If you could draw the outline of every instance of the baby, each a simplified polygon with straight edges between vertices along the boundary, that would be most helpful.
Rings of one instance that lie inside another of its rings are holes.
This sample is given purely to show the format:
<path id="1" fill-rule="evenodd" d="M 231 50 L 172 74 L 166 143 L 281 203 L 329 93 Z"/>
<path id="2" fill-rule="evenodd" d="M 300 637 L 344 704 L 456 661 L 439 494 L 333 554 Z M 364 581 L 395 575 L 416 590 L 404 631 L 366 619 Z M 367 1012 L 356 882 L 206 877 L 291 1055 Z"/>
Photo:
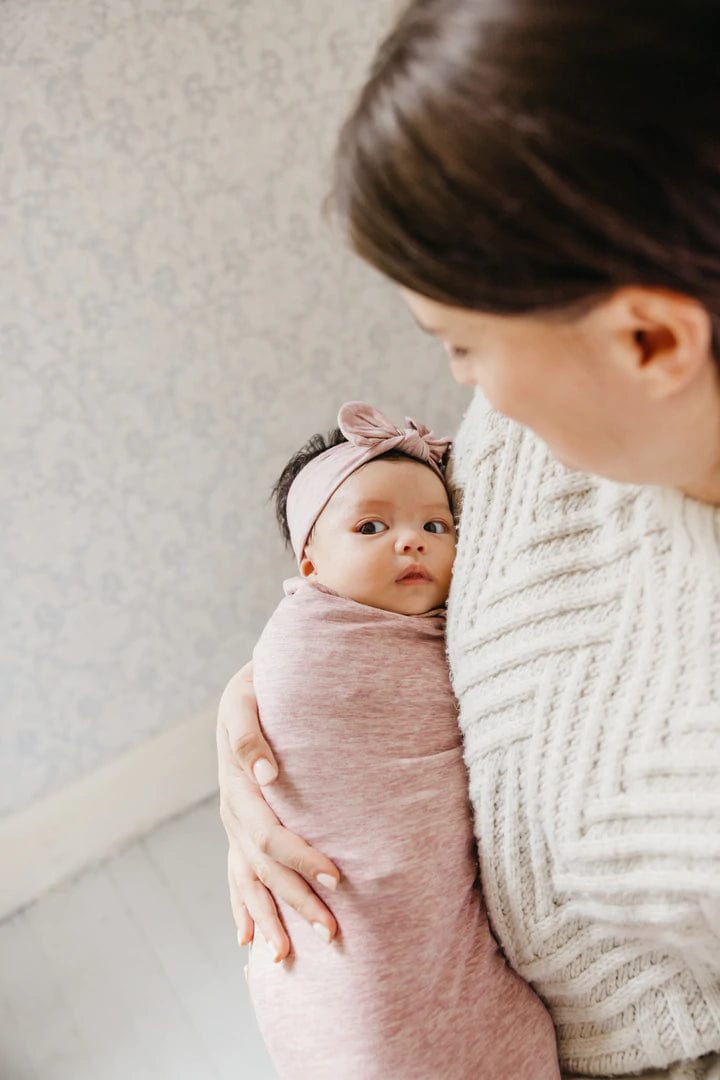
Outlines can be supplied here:
<path id="1" fill-rule="evenodd" d="M 341 932 L 328 946 L 292 908 L 279 904 L 293 946 L 293 955 L 280 966 L 260 940 L 252 945 L 247 981 L 260 1028 L 282 1080 L 558 1080 L 554 1028 L 540 1000 L 506 963 L 490 931 L 476 879 L 477 866 L 460 737 L 444 649 L 444 610 L 455 551 L 455 527 L 442 464 L 451 443 L 412 420 L 401 430 L 368 405 L 353 401 L 340 408 L 338 429 L 327 442 L 317 435 L 289 462 L 276 487 L 278 516 L 297 556 L 300 577 L 285 583 L 285 596 L 270 619 L 254 651 L 254 680 L 262 726 L 281 766 L 279 780 L 262 792 L 284 825 L 330 856 L 343 874 L 331 904 Z"/>

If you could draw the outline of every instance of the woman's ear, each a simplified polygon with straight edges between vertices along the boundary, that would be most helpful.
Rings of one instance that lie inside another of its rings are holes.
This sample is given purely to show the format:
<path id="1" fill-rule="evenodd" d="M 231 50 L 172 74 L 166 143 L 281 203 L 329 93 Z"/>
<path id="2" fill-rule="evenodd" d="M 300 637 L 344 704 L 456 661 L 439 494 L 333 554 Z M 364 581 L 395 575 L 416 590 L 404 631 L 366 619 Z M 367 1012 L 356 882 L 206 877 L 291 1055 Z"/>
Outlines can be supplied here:
<path id="1" fill-rule="evenodd" d="M 628 287 L 619 290 L 609 301 L 619 319 L 628 348 L 625 354 L 635 373 L 655 399 L 669 398 L 686 388 L 701 373 L 705 373 L 706 365 L 714 363 L 712 352 L 712 323 L 709 314 L 703 305 L 691 297 L 665 289 Z"/>

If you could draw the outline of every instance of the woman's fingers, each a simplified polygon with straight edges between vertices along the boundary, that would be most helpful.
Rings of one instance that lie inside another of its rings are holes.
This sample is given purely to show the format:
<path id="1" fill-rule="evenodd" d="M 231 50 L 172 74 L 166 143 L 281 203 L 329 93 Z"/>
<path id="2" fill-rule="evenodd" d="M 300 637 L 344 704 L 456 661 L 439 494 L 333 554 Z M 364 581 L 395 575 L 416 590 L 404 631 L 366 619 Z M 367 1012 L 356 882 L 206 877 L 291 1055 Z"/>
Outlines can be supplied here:
<path id="1" fill-rule="evenodd" d="M 313 927 L 316 932 L 328 943 L 337 936 L 338 928 L 335 918 L 310 887 L 298 874 L 275 862 L 260 866 L 258 877 L 260 882 L 273 897 L 282 899 L 286 905 L 292 908 Z M 256 893 L 252 893 L 247 905 L 265 938 L 265 908 L 256 907 Z M 276 927 L 273 918 L 269 915 L 267 923 L 271 940 L 276 943 Z"/>
<path id="2" fill-rule="evenodd" d="M 324 890 L 335 891 L 340 879 L 340 873 L 333 862 L 298 836 L 278 823 L 272 826 L 268 832 L 260 834 L 258 847 L 260 855 L 268 855 L 274 864 L 293 871 L 312 886 L 321 886 Z M 321 909 L 331 915 L 322 902 L 318 900 L 319 907 L 316 911 Z M 299 910 L 290 898 L 282 897 L 292 906 Z"/>
<path id="3" fill-rule="evenodd" d="M 226 687 L 219 703 L 217 729 L 219 754 L 222 758 L 222 744 L 226 740 L 234 759 L 247 775 L 261 785 L 269 784 L 277 777 L 278 769 L 273 753 L 262 734 L 257 712 L 257 704 L 252 681 L 252 663 L 248 663 L 234 675 Z"/>
<path id="4" fill-rule="evenodd" d="M 278 962 L 286 957 L 290 950 L 290 941 L 278 916 L 276 907 L 270 893 L 255 876 L 250 865 L 230 848 L 228 855 L 228 876 L 233 914 L 238 930 L 238 941 L 242 946 L 252 941 L 254 946 L 263 945 L 270 948 L 274 961 Z"/>
<path id="5" fill-rule="evenodd" d="M 237 928 L 237 938 L 239 947 L 247 945 L 252 941 L 254 930 L 254 924 L 241 898 L 234 871 L 232 850 L 228 850 L 228 879 L 231 907 L 234 921 Z"/>
<path id="6" fill-rule="evenodd" d="M 281 825 L 266 801 L 258 782 L 278 775 L 274 758 L 261 733 L 252 681 L 252 665 L 246 665 L 229 683 L 220 702 L 217 727 L 218 761 L 221 798 L 220 815 L 229 840 L 228 874 L 232 908 L 240 943 L 245 943 L 254 928 L 267 942 L 276 961 L 284 958 L 290 952 L 290 941 L 278 913 L 275 901 L 280 901 L 297 910 L 327 942 L 336 936 L 338 928 L 333 915 L 313 889 L 334 890 L 339 883 L 340 873 L 332 861 Z"/>
<path id="7" fill-rule="evenodd" d="M 266 941 L 272 942 L 276 953 L 282 958 L 288 953 L 290 945 L 273 900 L 283 901 L 309 922 L 319 926 L 317 932 L 331 940 L 337 933 L 337 924 L 333 915 L 313 889 L 334 891 L 339 881 L 339 871 L 329 859 L 280 824 L 257 787 L 238 769 L 222 795 L 220 814 L 227 833 L 230 846 L 228 870 L 233 913 L 238 930 L 246 929 L 244 909 Z"/>
<path id="8" fill-rule="evenodd" d="M 340 879 L 340 872 L 331 860 L 281 824 L 265 800 L 260 790 L 241 773 L 237 771 L 230 782 L 226 781 L 221 797 L 220 813 L 231 847 L 242 853 L 253 868 L 256 876 L 264 880 L 263 874 L 259 872 L 263 867 L 277 863 L 300 875 L 313 887 L 319 886 L 325 890 L 335 891 Z M 279 895 L 279 899 L 288 900 L 284 895 Z"/>
<path id="9" fill-rule="evenodd" d="M 255 927 L 253 942 L 253 948 L 267 948 L 270 952 L 273 962 L 278 963 L 290 954 L 290 941 L 279 917 L 273 897 L 263 883 L 256 878 L 246 878 L 239 883 L 246 905 Z"/>

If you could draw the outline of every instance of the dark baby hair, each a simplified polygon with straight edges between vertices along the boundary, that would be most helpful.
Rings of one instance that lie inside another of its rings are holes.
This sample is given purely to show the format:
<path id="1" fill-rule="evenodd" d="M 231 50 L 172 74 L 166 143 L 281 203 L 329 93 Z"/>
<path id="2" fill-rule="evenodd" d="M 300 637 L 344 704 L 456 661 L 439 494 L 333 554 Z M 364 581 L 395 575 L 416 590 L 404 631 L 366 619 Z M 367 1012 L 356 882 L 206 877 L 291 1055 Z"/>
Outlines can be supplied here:
<path id="1" fill-rule="evenodd" d="M 330 207 L 339 213 L 355 251 L 395 281 L 440 302 L 493 313 L 525 313 L 591 302 L 625 284 L 661 287 L 693 296 L 705 306 L 715 323 L 720 313 L 720 4 L 712 0 L 413 0 L 380 48 L 364 88 L 339 137 Z"/>
<path id="2" fill-rule="evenodd" d="M 287 515 L 287 501 L 290 488 L 297 475 L 315 458 L 327 450 L 348 441 L 339 428 L 335 428 L 326 435 L 316 433 L 297 451 L 287 463 L 272 490 L 271 496 L 274 500 L 277 521 L 286 546 L 292 545 Z M 417 459 L 398 450 L 391 450 L 372 460 L 376 461 L 385 460 L 407 460 L 416 461 Z"/>
<path id="3" fill-rule="evenodd" d="M 271 496 L 274 500 L 277 522 L 286 545 L 290 547 L 291 539 L 287 516 L 287 499 L 290 488 L 296 477 L 307 464 L 322 453 L 331 448 L 347 441 L 339 428 L 335 428 L 325 436 L 320 433 L 314 434 L 293 456 L 287 463 L 272 490 Z"/>

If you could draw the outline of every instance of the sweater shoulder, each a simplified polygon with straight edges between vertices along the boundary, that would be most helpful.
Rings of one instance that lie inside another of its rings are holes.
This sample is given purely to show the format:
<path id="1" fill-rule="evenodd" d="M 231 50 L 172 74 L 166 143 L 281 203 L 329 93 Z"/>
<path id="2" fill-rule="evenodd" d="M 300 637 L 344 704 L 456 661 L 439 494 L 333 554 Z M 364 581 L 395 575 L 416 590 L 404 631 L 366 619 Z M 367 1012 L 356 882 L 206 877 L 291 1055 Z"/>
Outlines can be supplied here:
<path id="1" fill-rule="evenodd" d="M 554 1014 L 563 1066 L 584 1075 L 637 1072 L 720 1049 L 717 1024 L 720 940 L 720 511 L 671 490 L 627 485 L 570 470 L 556 461 L 535 435 L 496 415 L 477 397 L 468 410 L 457 440 L 455 483 L 463 487 L 464 503 L 449 606 L 448 645 L 463 734 L 489 918 L 513 966 L 540 991 Z"/>
<path id="2" fill-rule="evenodd" d="M 472 475 L 473 470 L 487 455 L 497 451 L 513 436 L 515 425 L 509 420 L 493 410 L 480 391 L 476 390 L 464 414 L 454 441 L 448 472 L 448 479 L 453 490 L 463 492 Z"/>
<path id="3" fill-rule="evenodd" d="M 597 491 L 605 483 L 592 475 L 580 474 L 567 468 L 555 459 L 545 443 L 527 428 L 495 411 L 480 392 L 476 391 L 463 417 L 454 443 L 448 474 L 449 483 L 458 514 L 463 511 L 464 526 L 471 520 L 473 528 L 483 529 L 483 522 L 513 514 L 521 505 L 525 511 L 548 503 L 560 505 L 566 493 L 570 493 L 575 506 L 582 488 L 584 504 L 597 502 Z"/>

